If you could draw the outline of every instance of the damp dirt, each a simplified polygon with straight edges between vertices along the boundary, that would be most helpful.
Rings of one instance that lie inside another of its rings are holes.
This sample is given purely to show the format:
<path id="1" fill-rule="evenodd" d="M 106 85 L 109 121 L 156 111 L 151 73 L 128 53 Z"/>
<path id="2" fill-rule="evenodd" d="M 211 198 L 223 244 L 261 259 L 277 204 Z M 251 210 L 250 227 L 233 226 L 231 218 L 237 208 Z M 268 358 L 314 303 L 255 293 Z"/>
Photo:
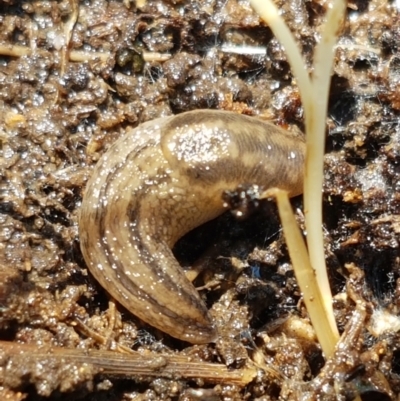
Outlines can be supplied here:
<path id="1" fill-rule="evenodd" d="M 388 0 L 350 1 L 337 46 L 329 102 L 324 184 L 324 218 L 325 252 L 334 299 L 335 318 L 343 338 L 340 351 L 326 364 L 307 315 L 293 272 L 274 203 L 247 204 L 241 220 L 229 212 L 186 235 L 174 248 L 182 267 L 201 266 L 196 282 L 220 333 L 215 344 L 195 346 L 175 340 L 149 326 L 112 301 L 88 271 L 80 251 L 77 219 L 85 185 L 98 158 L 129 128 L 151 119 L 197 109 L 221 109 L 263 118 L 296 132 L 304 130 L 302 103 L 283 48 L 244 0 L 171 1 L 163 0 L 134 1 L 74 0 L 47 1 L 1 0 L 0 5 L 0 391 L 1 399 L 160 400 L 397 400 L 400 393 L 400 123 L 400 21 L 397 2 Z M 300 45 L 307 65 L 311 69 L 313 52 L 329 1 L 278 0 L 279 9 Z M 300 226 L 304 229 L 301 197 L 292 201 Z"/>

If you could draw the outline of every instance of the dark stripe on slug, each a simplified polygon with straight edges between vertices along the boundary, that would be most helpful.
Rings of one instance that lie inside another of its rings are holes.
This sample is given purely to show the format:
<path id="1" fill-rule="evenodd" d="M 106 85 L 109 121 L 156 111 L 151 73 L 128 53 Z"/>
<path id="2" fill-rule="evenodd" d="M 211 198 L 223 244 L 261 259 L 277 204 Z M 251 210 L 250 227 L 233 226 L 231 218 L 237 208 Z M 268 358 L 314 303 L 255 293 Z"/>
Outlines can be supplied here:
<path id="1" fill-rule="evenodd" d="M 181 269 L 171 250 L 160 235 L 156 232 L 149 233 L 142 229 L 140 223 L 131 228 L 131 234 L 135 239 L 137 243 L 141 246 L 142 257 L 145 256 L 145 259 L 150 267 L 152 272 L 156 273 L 160 279 L 162 279 L 165 287 L 176 293 L 181 292 L 181 300 L 185 301 L 194 305 L 199 305 L 199 300 L 186 291 L 182 291 L 182 287 L 174 281 L 172 277 L 165 273 L 162 264 L 160 264 L 160 260 L 156 255 L 161 253 L 169 256 L 173 259 L 167 262 L 165 261 L 162 263 L 174 263 L 180 269 Z M 151 244 L 164 249 L 155 249 L 150 247 Z M 140 211 L 142 202 L 138 201 L 139 209 L 138 215 L 140 215 Z M 151 235 L 151 241 L 147 240 L 147 235 Z M 128 212 L 128 217 L 132 217 L 132 213 Z M 133 210 L 130 206 L 128 210 Z"/>
<path id="2" fill-rule="evenodd" d="M 107 272 L 107 276 L 110 278 L 113 283 L 117 283 L 122 282 L 123 287 L 129 290 L 132 294 L 134 296 L 138 298 L 143 298 L 145 299 L 154 306 L 158 306 L 158 304 L 150 295 L 139 288 L 139 286 L 134 283 L 131 278 L 127 276 L 124 267 L 121 262 L 114 257 L 114 251 L 112 251 L 112 247 L 106 233 L 107 229 L 105 226 L 105 219 L 103 219 L 98 226 L 99 230 L 98 232 L 100 240 L 102 245 L 101 252 L 106 255 L 108 255 L 107 258 L 110 267 Z M 114 290 L 118 290 L 118 286 L 116 286 Z"/>
<path id="3" fill-rule="evenodd" d="M 111 276 L 113 281 L 119 283 L 134 296 L 138 299 L 144 299 L 161 313 L 179 320 L 183 316 L 177 315 L 170 307 L 160 305 L 157 299 L 158 293 L 153 294 L 145 286 L 140 288 L 141 284 L 137 284 L 135 280 L 140 281 L 140 278 L 135 278 L 131 275 L 126 274 L 127 270 L 133 271 L 135 270 L 144 273 L 147 268 L 154 274 L 159 274 L 158 277 L 163 280 L 163 285 L 172 292 L 181 293 L 181 301 L 185 302 L 200 308 L 202 307 L 198 299 L 192 296 L 173 281 L 170 276 L 166 275 L 163 271 L 160 261 L 157 257 L 157 253 L 162 254 L 170 254 L 172 260 L 162 261 L 165 263 L 176 263 L 177 267 L 180 268 L 179 264 L 174 258 L 172 252 L 157 233 L 149 233 L 143 229 L 140 220 L 141 211 L 139 206 L 145 202 L 146 193 L 136 191 L 132 195 L 131 202 L 126 211 L 128 221 L 132 222 L 136 220 L 137 224 L 130 226 L 130 237 L 126 239 L 132 242 L 132 246 L 137 245 L 140 249 L 140 254 L 137 259 L 141 264 L 124 266 L 122 262 L 114 257 L 115 252 L 110 249 L 116 246 L 105 232 L 111 228 L 105 226 L 106 219 L 102 220 L 99 225 L 99 235 L 102 245 L 102 252 L 108 255 L 108 260 L 111 266 L 113 265 L 117 268 L 112 269 L 107 273 Z M 149 246 L 149 241 L 145 238 L 148 234 L 152 236 L 150 244 L 157 244 L 160 249 L 151 249 Z M 117 230 L 111 230 L 111 237 L 113 234 Z"/>

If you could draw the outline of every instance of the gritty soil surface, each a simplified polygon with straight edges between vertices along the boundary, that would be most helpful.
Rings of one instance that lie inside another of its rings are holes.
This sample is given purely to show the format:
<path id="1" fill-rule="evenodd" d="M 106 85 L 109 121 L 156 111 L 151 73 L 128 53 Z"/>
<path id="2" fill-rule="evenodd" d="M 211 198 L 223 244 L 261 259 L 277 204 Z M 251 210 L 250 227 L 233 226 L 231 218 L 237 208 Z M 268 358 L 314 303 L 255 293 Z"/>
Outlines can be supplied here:
<path id="1" fill-rule="evenodd" d="M 227 110 L 260 117 L 295 131 L 304 129 L 302 105 L 284 49 L 244 0 L 169 1 L 165 0 L 136 1 L 74 0 L 48 1 L 0 0 L 0 322 L 0 398 L 12 400 L 54 398 L 65 400 L 397 400 L 400 393 L 400 254 L 399 249 L 400 227 L 400 18 L 394 0 L 350 0 L 336 53 L 328 113 L 324 195 L 324 218 L 326 253 L 339 331 L 345 333 L 342 349 L 325 364 L 303 305 L 288 254 L 274 203 L 266 202 L 239 222 L 230 212 L 183 238 L 176 246 L 176 254 L 183 267 L 200 260 L 206 267 L 195 283 L 207 303 L 221 337 L 214 345 L 190 346 L 148 326 L 110 299 L 88 271 L 80 251 L 77 220 L 85 185 L 97 160 L 127 129 L 154 118 L 202 108 Z M 301 47 L 310 70 L 313 52 L 329 2 L 324 0 L 278 0 L 278 6 Z M 293 200 L 301 226 L 302 199 Z M 134 354 L 120 354 L 129 348 Z"/>

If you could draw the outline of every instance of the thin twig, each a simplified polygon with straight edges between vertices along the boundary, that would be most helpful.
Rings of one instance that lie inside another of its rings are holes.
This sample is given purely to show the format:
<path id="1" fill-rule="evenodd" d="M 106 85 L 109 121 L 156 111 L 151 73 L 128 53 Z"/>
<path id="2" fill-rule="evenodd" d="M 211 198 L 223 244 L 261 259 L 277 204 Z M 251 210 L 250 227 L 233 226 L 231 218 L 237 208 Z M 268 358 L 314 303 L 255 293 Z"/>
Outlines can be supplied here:
<path id="1" fill-rule="evenodd" d="M 50 51 L 43 49 L 37 49 L 33 50 L 26 46 L 14 45 L 0 44 L 0 55 L 16 57 L 28 56 L 34 54 L 38 54 L 45 57 L 50 57 L 53 53 Z M 72 50 L 68 52 L 69 60 L 75 62 L 99 61 L 105 64 L 111 57 L 115 57 L 112 53 L 106 52 L 92 52 L 77 50 Z M 145 62 L 163 62 L 171 58 L 171 55 L 167 53 L 149 52 L 143 52 L 142 57 Z"/>
<path id="2" fill-rule="evenodd" d="M 77 21 L 79 13 L 79 5 L 78 0 L 70 0 L 72 11 L 67 21 L 64 25 L 64 30 L 65 40 L 63 46 L 61 50 L 61 65 L 60 72 L 61 78 L 64 74 L 66 69 L 68 58 L 69 48 L 72 35 L 73 29 Z"/>
<path id="3" fill-rule="evenodd" d="M 194 362 L 192 357 L 151 353 L 144 355 L 138 352 L 127 354 L 122 354 L 111 351 L 69 349 L 58 347 L 46 347 L 40 348 L 34 345 L 26 344 L 19 344 L 12 342 L 0 341 L 0 349 L 3 361 L 9 358 L 14 362 L 6 365 L 12 367 L 19 362 L 27 366 L 29 361 L 36 360 L 45 363 L 46 359 L 50 361 L 55 359 L 61 363 L 91 364 L 103 376 L 110 376 L 124 378 L 159 377 L 190 379 L 201 379 L 209 383 L 229 383 L 244 386 L 251 382 L 257 376 L 257 369 L 250 365 L 241 369 L 230 370 L 225 365 L 201 362 Z M 12 374 L 12 371 L 8 372 L 6 366 L 3 370 L 3 375 Z"/>

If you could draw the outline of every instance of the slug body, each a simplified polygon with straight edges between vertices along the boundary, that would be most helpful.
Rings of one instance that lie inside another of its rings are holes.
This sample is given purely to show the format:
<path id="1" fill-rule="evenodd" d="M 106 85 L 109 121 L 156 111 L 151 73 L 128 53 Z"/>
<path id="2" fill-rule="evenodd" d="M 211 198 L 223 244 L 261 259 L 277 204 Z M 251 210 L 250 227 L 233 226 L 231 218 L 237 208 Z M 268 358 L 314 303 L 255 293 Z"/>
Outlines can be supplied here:
<path id="1" fill-rule="evenodd" d="M 264 188 L 277 187 L 287 190 L 292 197 L 302 192 L 305 149 L 304 140 L 259 119 L 222 111 L 198 110 L 144 123 L 118 139 L 100 159 L 87 186 L 82 205 L 79 224 L 81 248 L 88 267 L 93 275 L 112 296 L 132 313 L 151 325 L 177 338 L 193 343 L 207 343 L 216 339 L 216 334 L 206 307 L 194 287 L 189 281 L 170 250 L 177 240 L 192 229 L 220 215 L 224 210 L 222 197 L 223 190 L 234 190 L 239 184 L 256 184 Z"/>

